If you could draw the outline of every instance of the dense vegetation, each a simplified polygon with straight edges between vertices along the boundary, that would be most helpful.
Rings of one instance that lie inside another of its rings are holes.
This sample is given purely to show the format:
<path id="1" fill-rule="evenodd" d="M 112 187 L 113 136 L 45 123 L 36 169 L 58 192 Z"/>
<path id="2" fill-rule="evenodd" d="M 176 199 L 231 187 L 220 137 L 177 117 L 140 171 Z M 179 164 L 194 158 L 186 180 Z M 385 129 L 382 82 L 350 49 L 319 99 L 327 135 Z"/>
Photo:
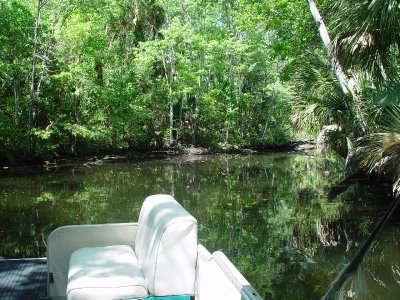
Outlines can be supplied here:
<path id="1" fill-rule="evenodd" d="M 68 0 L 0 1 L 0 133 L 1 155 L 11 160 L 15 158 L 72 154 L 85 154 L 102 151 L 123 149 L 146 150 L 168 146 L 178 143 L 217 147 L 229 147 L 235 145 L 259 146 L 286 143 L 291 135 L 289 118 L 290 108 L 288 103 L 290 88 L 282 83 L 279 74 L 290 64 L 283 62 L 281 52 L 291 52 L 287 39 L 301 40 L 296 32 L 288 33 L 304 23 L 295 24 L 282 19 L 281 11 L 286 11 L 287 17 L 299 8 L 287 1 L 258 3 L 250 1 L 186 1 L 92 0 L 78 1 Z M 300 10 L 305 14 L 306 6 L 302 3 Z"/>
<path id="2" fill-rule="evenodd" d="M 341 145 L 342 153 L 346 156 L 349 169 L 358 168 L 384 176 L 395 183 L 394 189 L 400 192 L 400 80 L 399 76 L 400 40 L 400 1 L 396 0 L 350 1 L 349 0 L 330 1 L 324 6 L 327 22 L 318 18 L 318 14 L 313 11 L 313 16 L 319 27 L 320 34 L 327 54 L 322 58 L 314 53 L 308 56 L 308 64 L 302 64 L 299 69 L 297 82 L 300 92 L 301 105 L 296 105 L 298 110 L 295 116 L 310 128 L 314 127 L 318 130 L 325 124 L 335 125 L 336 130 L 331 130 L 331 138 L 325 139 L 336 145 Z M 311 12 L 316 2 L 308 0 Z M 332 40 L 324 29 L 328 26 Z"/>
<path id="3" fill-rule="evenodd" d="M 302 135 L 315 136 L 327 125 L 335 126 L 328 141 L 340 146 L 339 152 L 346 156 L 349 149 L 352 156 L 348 163 L 371 170 L 388 172 L 397 179 L 399 171 L 394 166 L 400 165 L 399 59 L 400 0 L 349 1 L 279 0 L 146 0 L 0 0 L 0 157 L 9 161 L 27 159 L 131 150 L 138 151 L 164 148 L 179 144 L 221 148 L 248 146 L 259 147 L 284 144 L 300 131 Z"/>

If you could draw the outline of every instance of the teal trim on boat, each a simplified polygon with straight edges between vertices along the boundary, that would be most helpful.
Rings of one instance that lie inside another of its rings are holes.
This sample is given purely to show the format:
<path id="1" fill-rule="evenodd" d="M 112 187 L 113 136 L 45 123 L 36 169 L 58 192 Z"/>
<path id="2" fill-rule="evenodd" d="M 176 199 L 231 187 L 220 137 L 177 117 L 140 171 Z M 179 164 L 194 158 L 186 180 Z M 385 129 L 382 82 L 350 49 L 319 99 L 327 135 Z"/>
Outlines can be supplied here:
<path id="1" fill-rule="evenodd" d="M 173 296 L 152 296 L 142 299 L 145 300 L 190 300 L 190 296 L 188 295 L 175 295 Z"/>
<path id="2" fill-rule="evenodd" d="M 129 298 L 129 300 L 189 300 L 192 298 L 188 295 L 174 295 L 172 296 L 151 296 L 144 298 L 139 298 L 141 299 L 135 298 Z"/>

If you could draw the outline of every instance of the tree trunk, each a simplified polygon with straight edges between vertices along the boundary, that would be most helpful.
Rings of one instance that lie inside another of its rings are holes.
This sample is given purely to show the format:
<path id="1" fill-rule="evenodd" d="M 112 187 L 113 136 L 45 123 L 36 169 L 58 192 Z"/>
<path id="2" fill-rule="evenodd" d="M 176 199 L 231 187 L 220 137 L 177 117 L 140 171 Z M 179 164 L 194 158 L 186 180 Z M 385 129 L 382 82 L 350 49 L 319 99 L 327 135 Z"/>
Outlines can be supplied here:
<path id="1" fill-rule="evenodd" d="M 103 86 L 104 79 L 103 72 L 103 65 L 101 61 L 100 60 L 96 60 L 95 64 L 96 80 L 98 85 Z"/>
<path id="2" fill-rule="evenodd" d="M 31 135 L 31 130 L 34 126 L 35 110 L 35 95 L 36 97 L 35 88 L 36 64 L 37 63 L 38 49 L 39 42 L 38 41 L 38 36 L 39 28 L 41 20 L 41 10 L 45 2 L 44 0 L 38 0 L 36 16 L 34 31 L 33 48 L 32 60 L 31 77 L 30 87 L 29 100 L 29 106 L 28 129 L 28 150 L 31 155 L 33 151 L 33 138 Z"/>
<path id="3" fill-rule="evenodd" d="M 234 62 L 233 61 L 233 54 L 231 53 L 227 53 L 228 74 L 229 86 L 229 101 L 228 105 L 226 121 L 225 120 L 226 126 L 225 139 L 225 143 L 229 143 L 230 131 L 230 125 L 231 120 L 230 119 L 233 114 L 234 110 L 233 108 L 236 103 L 235 86 L 235 81 L 233 67 Z M 235 116 L 233 116 L 233 123 L 235 119 Z"/>
<path id="4" fill-rule="evenodd" d="M 202 83 L 203 79 L 202 77 L 202 73 L 204 66 L 204 51 L 201 50 L 199 53 L 199 67 L 197 81 L 197 85 L 198 89 L 194 96 L 193 112 L 192 127 L 192 144 L 196 146 L 197 139 L 196 141 L 197 133 L 197 120 L 199 112 L 198 104 L 202 95 Z M 193 46 L 191 43 L 189 46 L 189 56 L 191 67 L 192 72 L 195 72 L 194 65 L 193 50 Z"/>
<path id="5" fill-rule="evenodd" d="M 54 17 L 53 19 L 51 32 L 50 37 L 46 43 L 44 49 L 42 57 L 42 64 L 41 73 L 37 82 L 36 93 L 35 98 L 40 96 L 41 90 L 42 83 L 48 71 L 48 63 L 50 60 L 50 54 L 52 50 L 53 46 L 53 42 L 56 34 L 56 25 L 59 20 L 60 16 L 60 12 L 57 12 Z"/>
<path id="6" fill-rule="evenodd" d="M 242 78 L 240 68 L 238 69 L 237 80 L 237 101 L 239 117 L 239 135 L 242 140 L 244 137 L 244 125 L 243 116 L 244 112 L 243 105 L 241 97 L 242 97 Z M 240 61 L 239 64 L 240 66 Z"/>
<path id="7" fill-rule="evenodd" d="M 271 114 L 265 114 L 266 118 L 264 127 L 262 135 L 261 140 L 264 141 L 267 131 L 269 124 L 270 119 L 269 116 Z M 276 98 L 277 94 L 274 88 L 272 91 L 271 98 L 272 108 L 276 107 L 275 106 Z"/>
<path id="8" fill-rule="evenodd" d="M 323 43 L 331 62 L 333 71 L 338 79 L 340 86 L 344 94 L 349 94 L 348 80 L 341 67 L 332 54 L 331 49 L 331 40 L 326 26 L 319 12 L 314 0 L 307 0 L 311 13 L 318 27 L 319 33 Z"/>
<path id="9" fill-rule="evenodd" d="M 169 70 L 167 66 L 166 58 L 166 54 L 162 52 L 162 58 L 164 70 L 164 75 L 165 79 L 168 89 L 169 109 L 169 135 L 170 133 L 169 141 L 170 145 L 172 145 L 174 140 L 173 129 L 174 112 L 173 107 L 173 97 L 172 82 L 172 61 L 171 64 L 171 69 Z"/>

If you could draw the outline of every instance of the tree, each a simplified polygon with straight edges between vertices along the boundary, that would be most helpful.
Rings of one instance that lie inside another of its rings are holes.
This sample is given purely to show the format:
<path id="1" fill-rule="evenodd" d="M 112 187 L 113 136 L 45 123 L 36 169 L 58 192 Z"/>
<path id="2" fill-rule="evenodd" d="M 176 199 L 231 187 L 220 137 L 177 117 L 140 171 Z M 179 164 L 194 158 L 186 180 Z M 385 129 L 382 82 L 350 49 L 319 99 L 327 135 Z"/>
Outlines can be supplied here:
<path id="1" fill-rule="evenodd" d="M 371 1 L 371 2 L 359 0 L 353 1 L 341 0 L 332 2 L 330 9 L 332 12 L 332 26 L 334 26 L 336 36 L 334 44 L 334 52 L 340 62 L 348 69 L 353 69 L 353 72 L 361 72 L 366 71 L 372 74 L 374 81 L 378 84 L 397 77 L 398 69 L 396 58 L 398 58 L 400 49 L 398 42 L 400 35 L 399 31 L 400 27 L 400 1 L 396 0 L 380 1 Z"/>
<path id="2" fill-rule="evenodd" d="M 290 1 L 257 3 L 253 1 L 231 0 L 218 2 L 199 0 L 174 1 L 108 0 L 94 1 L 40 0 L 39 6 L 30 4 L 28 10 L 37 17 L 32 19 L 33 30 L 29 30 L 31 67 L 27 67 L 25 58 L 16 64 L 23 71 L 14 79 L 20 84 L 10 85 L 5 96 L 14 98 L 15 121 L 25 141 L 29 139 L 30 145 L 18 146 L 15 153 L 24 154 L 29 147 L 32 156 L 50 158 L 59 155 L 75 155 L 116 151 L 160 148 L 178 143 L 220 148 L 239 146 L 263 147 L 273 144 L 283 144 L 290 138 L 289 105 L 287 101 L 290 88 L 281 84 L 278 72 L 287 65 L 283 60 L 288 51 L 278 57 L 277 44 L 298 51 L 287 42 L 278 41 L 280 23 L 297 29 L 275 13 L 280 8 L 289 16 L 296 8 Z M 11 145 L 21 144 L 18 138 L 1 136 Z M 17 79 L 27 72 L 31 74 L 28 82 Z M 8 103 L 3 111 L 8 111 L 13 107 Z M 3 11 L 12 17 L 14 11 Z M 12 3 L 26 3 L 22 0 L 16 0 Z"/>
<path id="3" fill-rule="evenodd" d="M 0 104 L 0 157 L 7 160 L 14 161 L 20 158 L 20 155 L 26 153 L 28 137 L 27 128 L 29 113 L 28 97 L 26 97 L 30 67 L 29 61 L 32 61 L 32 40 L 30 39 L 32 32 L 32 27 L 28 24 L 34 24 L 35 19 L 29 8 L 21 3 L 14 1 L 0 1 Z"/>
<path id="4" fill-rule="evenodd" d="M 337 78 L 341 88 L 344 94 L 346 94 L 349 92 L 348 87 L 348 81 L 342 69 L 341 65 L 337 62 L 335 57 L 332 52 L 332 48 L 331 41 L 327 28 L 324 21 L 321 16 L 314 0 L 307 0 L 311 13 L 318 27 L 319 33 L 320 35 L 328 56 L 331 62 L 333 71 Z"/>
<path id="5" fill-rule="evenodd" d="M 36 66 L 38 55 L 38 48 L 39 40 L 38 42 L 39 37 L 38 33 L 41 20 L 41 11 L 45 4 L 47 0 L 38 0 L 37 5 L 36 17 L 34 29 L 33 46 L 32 62 L 31 75 L 31 79 L 29 97 L 29 114 L 28 129 L 29 135 L 34 125 L 35 112 L 35 108 L 36 88 L 35 84 L 36 70 Z M 33 141 L 31 136 L 29 139 L 29 153 L 32 154 L 33 146 Z"/>

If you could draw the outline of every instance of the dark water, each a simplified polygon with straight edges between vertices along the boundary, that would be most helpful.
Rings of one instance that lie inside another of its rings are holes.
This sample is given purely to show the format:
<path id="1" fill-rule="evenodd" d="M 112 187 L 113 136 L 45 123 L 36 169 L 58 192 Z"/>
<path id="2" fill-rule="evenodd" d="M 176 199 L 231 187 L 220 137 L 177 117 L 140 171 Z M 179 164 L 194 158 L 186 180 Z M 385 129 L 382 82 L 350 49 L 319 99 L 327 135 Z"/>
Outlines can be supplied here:
<path id="1" fill-rule="evenodd" d="M 189 159 L 178 158 L 161 160 L 148 160 L 125 163 L 108 163 L 101 165 L 85 165 L 42 171 L 29 169 L 3 170 L 0 179 L 0 256 L 7 258 L 44 257 L 46 238 L 51 231 L 60 226 L 70 224 L 123 222 L 136 221 L 142 201 L 149 195 L 157 193 L 172 194 L 190 212 L 197 218 L 199 225 L 199 239 L 210 251 L 221 250 L 228 256 L 265 299 L 319 299 L 340 270 L 352 257 L 357 248 L 383 214 L 391 199 L 386 190 L 360 185 L 353 186 L 332 201 L 326 198 L 331 187 L 343 179 L 343 161 L 333 157 L 317 157 L 295 154 L 270 154 L 251 156 L 202 156 Z M 351 278 L 342 291 L 343 299 L 400 299 L 400 228 L 398 220 L 392 220 L 367 255 L 361 269 Z"/>

